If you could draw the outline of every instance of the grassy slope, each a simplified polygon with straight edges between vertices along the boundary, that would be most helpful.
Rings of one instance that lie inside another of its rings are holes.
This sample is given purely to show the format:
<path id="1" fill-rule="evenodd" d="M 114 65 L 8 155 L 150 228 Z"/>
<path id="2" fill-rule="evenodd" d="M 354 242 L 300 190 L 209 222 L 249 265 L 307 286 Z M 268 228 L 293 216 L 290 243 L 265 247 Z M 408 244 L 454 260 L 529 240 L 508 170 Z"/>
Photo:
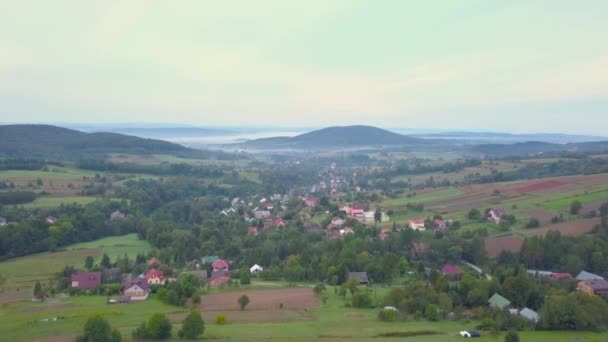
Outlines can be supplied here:
<path id="1" fill-rule="evenodd" d="M 130 258 L 134 258 L 138 252 L 147 252 L 151 247 L 146 241 L 138 240 L 135 234 L 131 234 L 123 236 L 105 238 L 90 242 L 77 244 L 66 247 L 64 251 L 49 253 L 42 253 L 18 258 L 0 263 L 0 273 L 8 278 L 5 287 L 7 293 L 18 289 L 29 292 L 32 284 L 36 281 L 45 281 L 51 278 L 66 266 L 71 265 L 78 267 L 83 267 L 86 256 L 90 255 L 99 259 L 105 251 L 112 259 L 127 253 Z"/>

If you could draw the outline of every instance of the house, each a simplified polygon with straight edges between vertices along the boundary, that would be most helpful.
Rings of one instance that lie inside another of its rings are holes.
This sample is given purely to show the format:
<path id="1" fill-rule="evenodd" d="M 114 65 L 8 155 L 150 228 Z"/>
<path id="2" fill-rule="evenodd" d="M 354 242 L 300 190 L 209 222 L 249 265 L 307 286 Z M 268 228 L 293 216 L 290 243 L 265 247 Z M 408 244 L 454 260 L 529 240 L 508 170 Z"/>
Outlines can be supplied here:
<path id="1" fill-rule="evenodd" d="M 338 230 L 340 227 L 339 226 L 332 223 L 331 223 L 327 225 L 326 229 L 327 231 L 331 231 Z"/>
<path id="2" fill-rule="evenodd" d="M 336 226 L 342 226 L 345 222 L 345 220 L 340 217 L 337 216 L 332 218 L 331 223 L 332 224 Z"/>
<path id="3" fill-rule="evenodd" d="M 6 218 L 2 217 L 0 217 L 0 226 L 3 226 L 8 224 L 8 222 Z"/>
<path id="4" fill-rule="evenodd" d="M 408 224 L 410 229 L 414 230 L 423 231 L 425 230 L 425 220 L 422 218 L 413 218 L 409 220 Z"/>
<path id="5" fill-rule="evenodd" d="M 550 271 L 534 270 L 527 270 L 527 273 L 531 276 L 539 278 L 551 278 L 554 273 Z"/>
<path id="6" fill-rule="evenodd" d="M 146 272 L 145 277 L 149 285 L 157 285 L 164 284 L 164 279 L 163 281 L 164 274 L 165 273 L 161 271 L 153 268 Z"/>
<path id="7" fill-rule="evenodd" d="M 278 218 L 275 218 L 273 223 L 274 227 L 283 227 L 285 226 L 285 222 L 284 221 L 281 217 L 276 217 Z"/>
<path id="8" fill-rule="evenodd" d="M 572 275 L 568 273 L 552 273 L 550 276 L 551 279 L 556 280 L 560 280 L 573 279 Z"/>
<path id="9" fill-rule="evenodd" d="M 339 210 L 344 212 L 345 214 L 350 216 L 351 214 L 351 207 L 347 204 L 345 204 L 341 206 L 340 205 Z"/>
<path id="10" fill-rule="evenodd" d="M 220 258 L 218 257 L 220 256 L 206 256 L 202 257 L 202 263 L 205 264 L 211 264 Z"/>
<path id="11" fill-rule="evenodd" d="M 500 208 L 493 208 L 495 209 L 490 209 L 487 214 L 488 219 L 494 221 L 495 223 L 499 223 L 501 219 L 506 213 L 504 209 Z"/>
<path id="12" fill-rule="evenodd" d="M 307 223 L 304 228 L 307 233 L 317 233 L 321 231 L 322 229 L 320 225 L 315 223 Z"/>
<path id="13" fill-rule="evenodd" d="M 528 308 L 523 308 L 519 313 L 519 315 L 523 317 L 529 321 L 536 323 L 540 320 L 540 318 L 539 314 L 535 311 Z"/>
<path id="14" fill-rule="evenodd" d="M 375 212 L 371 211 L 366 211 L 368 212 L 364 212 L 364 222 L 370 224 L 375 222 Z"/>
<path id="15" fill-rule="evenodd" d="M 89 289 L 97 287 L 101 284 L 101 272 L 74 272 L 71 276 L 71 287 L 79 289 Z"/>
<path id="16" fill-rule="evenodd" d="M 252 213 L 256 219 L 263 219 L 267 217 L 271 216 L 271 215 L 270 211 L 256 208 L 257 209 L 254 209 Z"/>
<path id="17" fill-rule="evenodd" d="M 213 271 L 225 270 L 229 270 L 229 265 L 227 261 L 220 259 L 218 259 L 211 264 L 213 269 Z"/>
<path id="18" fill-rule="evenodd" d="M 131 300 L 147 300 L 150 290 L 149 284 L 145 278 L 136 277 L 136 279 L 130 275 L 123 280 L 123 296 Z"/>
<path id="19" fill-rule="evenodd" d="M 209 279 L 209 286 L 213 288 L 217 288 L 224 287 L 228 285 L 230 281 L 230 272 L 227 270 L 220 270 L 216 271 L 213 271 L 212 275 Z"/>
<path id="20" fill-rule="evenodd" d="M 189 274 L 193 275 L 198 278 L 198 280 L 202 283 L 203 283 L 207 282 L 208 278 L 208 275 L 207 270 L 197 270 L 193 271 L 188 271 L 183 273 L 185 274 Z"/>
<path id="21" fill-rule="evenodd" d="M 162 263 L 158 258 L 154 257 L 153 257 L 147 261 L 147 266 L 150 267 L 157 267 L 161 265 Z"/>
<path id="22" fill-rule="evenodd" d="M 443 232 L 447 230 L 447 226 L 446 222 L 440 219 L 435 219 L 433 223 L 434 223 L 434 227 L 435 231 L 438 231 Z"/>
<path id="23" fill-rule="evenodd" d="M 234 208 L 230 207 L 232 208 L 230 208 L 226 210 L 223 210 L 219 213 L 224 216 L 229 216 L 227 215 L 233 214 L 237 212 Z"/>
<path id="24" fill-rule="evenodd" d="M 352 227 L 346 227 L 342 229 L 340 229 L 339 234 L 340 232 L 340 236 L 345 236 L 347 234 L 354 234 L 354 231 Z"/>
<path id="25" fill-rule="evenodd" d="M 366 272 L 349 272 L 348 275 L 348 280 L 355 279 L 356 279 L 359 281 L 359 285 L 367 285 L 369 284 L 369 280 Z"/>
<path id="26" fill-rule="evenodd" d="M 248 234 L 253 235 L 257 235 L 258 233 L 258 228 L 254 226 L 250 226 L 252 227 L 248 227 Z"/>
<path id="27" fill-rule="evenodd" d="M 608 293 L 608 282 L 603 279 L 589 279 L 580 281 L 577 286 L 577 290 L 586 293 L 590 295 L 594 295 L 601 296 Z"/>
<path id="28" fill-rule="evenodd" d="M 582 281 L 583 280 L 604 279 L 604 278 L 598 275 L 584 271 L 582 271 L 577 275 L 576 280 Z"/>
<path id="29" fill-rule="evenodd" d="M 47 216 L 45 220 L 47 224 L 51 224 L 51 225 L 56 223 L 58 220 L 58 219 L 52 216 Z"/>
<path id="30" fill-rule="evenodd" d="M 384 241 L 388 239 L 390 235 L 390 230 L 382 230 L 378 235 L 379 238 Z"/>
<path id="31" fill-rule="evenodd" d="M 304 198 L 303 199 L 303 200 L 306 206 L 309 207 L 315 207 L 317 204 L 317 200 L 313 197 L 308 196 Z"/>
<path id="32" fill-rule="evenodd" d="M 458 265 L 450 264 L 445 264 L 442 268 L 442 274 L 445 276 L 452 278 L 458 278 L 460 277 L 462 273 L 460 268 Z"/>
<path id="33" fill-rule="evenodd" d="M 512 303 L 507 299 L 497 293 L 495 293 L 488 301 L 490 307 L 497 308 L 502 310 L 509 307 Z"/>
<path id="34" fill-rule="evenodd" d="M 423 243 L 413 243 L 411 251 L 411 254 L 414 256 L 421 256 L 426 254 L 427 253 L 428 253 L 429 246 L 427 244 Z"/>
<path id="35" fill-rule="evenodd" d="M 350 216 L 352 217 L 363 216 L 364 218 L 364 210 L 363 206 L 356 204 L 351 207 L 351 209 Z"/>
<path id="36" fill-rule="evenodd" d="M 250 272 L 252 276 L 258 276 L 263 272 L 263 268 L 257 264 L 256 264 L 250 268 Z"/>
<path id="37" fill-rule="evenodd" d="M 112 220 L 123 219 L 127 216 L 125 214 L 117 210 L 111 213 L 110 218 Z"/>

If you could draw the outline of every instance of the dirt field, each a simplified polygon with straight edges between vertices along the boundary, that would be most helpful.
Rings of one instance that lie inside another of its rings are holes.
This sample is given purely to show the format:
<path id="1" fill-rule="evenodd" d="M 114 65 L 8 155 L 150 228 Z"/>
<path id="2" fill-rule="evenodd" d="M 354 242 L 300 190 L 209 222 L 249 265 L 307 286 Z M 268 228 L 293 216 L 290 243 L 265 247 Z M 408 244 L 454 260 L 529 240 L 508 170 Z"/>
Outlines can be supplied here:
<path id="1" fill-rule="evenodd" d="M 522 232 L 527 235 L 546 235 L 548 231 L 553 231 L 558 230 L 563 235 L 574 235 L 583 233 L 587 233 L 591 232 L 594 227 L 600 223 L 600 218 L 595 218 L 593 219 L 582 219 L 570 222 L 566 222 L 557 224 L 550 225 L 542 228 L 534 229 L 523 230 Z"/>
<path id="2" fill-rule="evenodd" d="M 40 338 L 32 340 L 30 341 L 33 342 L 69 342 L 76 341 L 77 339 L 77 335 L 65 335 L 61 336 L 56 336 Z"/>
<path id="3" fill-rule="evenodd" d="M 514 188 L 515 191 L 520 192 L 535 192 L 544 190 L 556 187 L 563 185 L 564 184 L 555 180 L 546 180 L 548 181 L 544 181 L 529 183 L 525 185 Z"/>
<path id="4" fill-rule="evenodd" d="M 524 214 L 532 218 L 534 218 L 538 219 L 541 225 L 547 224 L 551 222 L 551 219 L 555 216 L 557 216 L 555 214 L 545 210 L 539 209 L 527 209 L 529 210 L 524 210 L 523 213 Z"/>
<path id="5" fill-rule="evenodd" d="M 251 290 L 242 291 L 228 292 L 217 294 L 204 295 L 201 299 L 200 309 L 206 322 L 213 322 L 217 314 L 225 314 L 229 322 L 277 322 L 312 319 L 308 310 L 318 307 L 318 300 L 315 296 L 311 288 L 289 288 L 285 289 Z M 244 311 L 240 310 L 237 300 L 244 293 L 250 298 L 250 302 Z"/>
<path id="6" fill-rule="evenodd" d="M 484 243 L 486 251 L 489 257 L 497 257 L 503 251 L 509 251 L 515 253 L 521 252 L 520 251 L 524 241 L 524 238 L 517 236 L 503 236 L 501 237 L 490 237 L 485 239 Z"/>

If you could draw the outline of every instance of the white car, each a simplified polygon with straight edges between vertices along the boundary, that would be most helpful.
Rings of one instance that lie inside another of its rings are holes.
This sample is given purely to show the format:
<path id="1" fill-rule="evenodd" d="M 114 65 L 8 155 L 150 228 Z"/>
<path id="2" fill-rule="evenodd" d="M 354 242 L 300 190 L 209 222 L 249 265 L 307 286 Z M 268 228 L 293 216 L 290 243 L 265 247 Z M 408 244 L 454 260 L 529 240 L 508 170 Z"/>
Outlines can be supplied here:
<path id="1" fill-rule="evenodd" d="M 460 331 L 460 335 L 463 337 L 468 338 L 476 338 L 480 337 L 480 333 L 477 331 Z"/>

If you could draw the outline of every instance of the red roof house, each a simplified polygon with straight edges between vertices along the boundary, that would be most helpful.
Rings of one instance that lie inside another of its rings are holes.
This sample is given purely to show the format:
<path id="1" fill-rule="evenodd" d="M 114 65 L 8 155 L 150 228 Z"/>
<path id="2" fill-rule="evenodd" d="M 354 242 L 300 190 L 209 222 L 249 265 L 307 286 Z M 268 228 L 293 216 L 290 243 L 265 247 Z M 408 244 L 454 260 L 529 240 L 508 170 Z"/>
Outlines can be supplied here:
<path id="1" fill-rule="evenodd" d="M 459 266 L 458 265 L 450 264 L 445 264 L 442 268 L 442 273 L 447 276 L 458 276 L 461 274 L 461 270 Z"/>
<path id="2" fill-rule="evenodd" d="M 213 288 L 216 288 L 223 287 L 229 284 L 230 280 L 230 272 L 227 270 L 216 270 L 218 271 L 213 271 L 212 275 L 209 279 L 209 286 Z"/>
<path id="3" fill-rule="evenodd" d="M 283 227 L 285 226 L 285 222 L 284 221 L 281 217 L 277 217 L 274 221 L 274 226 L 277 227 Z"/>
<path id="4" fill-rule="evenodd" d="M 227 261 L 220 259 L 218 259 L 212 263 L 212 267 L 214 271 L 225 270 L 229 270 L 229 265 Z"/>
<path id="5" fill-rule="evenodd" d="M 248 234 L 255 235 L 259 234 L 258 233 L 258 228 L 254 226 L 250 227 L 248 227 Z"/>
<path id="6" fill-rule="evenodd" d="M 146 279 L 149 284 L 160 284 L 164 283 L 163 280 L 164 272 L 161 271 L 156 269 L 152 268 L 145 274 Z"/>
<path id="7" fill-rule="evenodd" d="M 81 289 L 88 289 L 93 288 L 101 284 L 101 272 L 76 272 L 71 275 L 71 287 Z"/>
<path id="8" fill-rule="evenodd" d="M 550 276 L 551 279 L 556 280 L 573 279 L 572 275 L 568 273 L 552 273 Z"/>

